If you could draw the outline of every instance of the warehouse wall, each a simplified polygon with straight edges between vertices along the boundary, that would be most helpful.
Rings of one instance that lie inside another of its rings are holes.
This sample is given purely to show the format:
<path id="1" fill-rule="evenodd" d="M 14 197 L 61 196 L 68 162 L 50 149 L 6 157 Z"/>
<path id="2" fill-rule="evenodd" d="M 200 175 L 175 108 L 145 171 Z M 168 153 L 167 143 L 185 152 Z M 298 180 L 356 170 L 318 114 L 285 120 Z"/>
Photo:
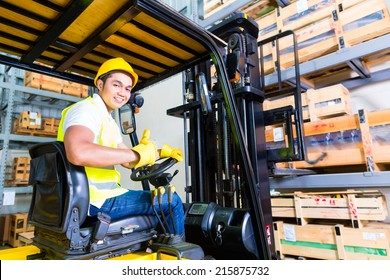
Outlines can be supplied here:
<path id="1" fill-rule="evenodd" d="M 151 129 L 150 140 L 155 141 L 157 148 L 161 148 L 164 143 L 174 147 L 179 147 L 184 151 L 184 132 L 183 119 L 166 115 L 166 110 L 183 104 L 183 97 L 182 74 L 179 74 L 167 80 L 142 91 L 142 95 L 144 98 L 144 104 L 140 111 L 136 116 L 137 126 L 137 134 L 140 140 L 144 129 Z M 168 172 L 174 172 L 177 168 L 179 172 L 174 178 L 172 182 L 175 186 L 178 193 L 184 201 L 185 195 L 185 166 L 184 161 L 173 166 Z M 122 186 L 130 186 L 131 189 L 142 189 L 140 183 L 131 181 L 130 176 L 130 171 L 124 168 L 119 168 L 122 175 Z M 126 135 L 125 140 L 130 146 L 130 141 Z"/>

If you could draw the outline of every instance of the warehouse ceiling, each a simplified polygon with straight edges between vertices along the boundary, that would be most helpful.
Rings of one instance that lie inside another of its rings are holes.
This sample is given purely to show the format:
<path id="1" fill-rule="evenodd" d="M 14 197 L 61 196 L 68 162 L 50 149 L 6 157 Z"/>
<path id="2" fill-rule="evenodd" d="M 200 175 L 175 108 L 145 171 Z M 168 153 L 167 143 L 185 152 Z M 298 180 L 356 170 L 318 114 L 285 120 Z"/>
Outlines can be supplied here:
<path id="1" fill-rule="evenodd" d="M 177 14 L 172 21 L 172 10 L 159 2 L 151 0 L 136 1 L 122 0 L 74 0 L 28 0 L 24 1 L 2 0 L 0 4 L 0 53 L 0 63 L 50 75 L 90 85 L 101 63 L 110 58 L 120 56 L 127 60 L 139 75 L 139 83 L 135 89 L 142 88 L 173 74 L 177 73 L 209 56 L 207 48 L 198 37 L 200 31 L 193 30 L 193 25 L 189 28 L 189 20 L 183 16 Z"/>

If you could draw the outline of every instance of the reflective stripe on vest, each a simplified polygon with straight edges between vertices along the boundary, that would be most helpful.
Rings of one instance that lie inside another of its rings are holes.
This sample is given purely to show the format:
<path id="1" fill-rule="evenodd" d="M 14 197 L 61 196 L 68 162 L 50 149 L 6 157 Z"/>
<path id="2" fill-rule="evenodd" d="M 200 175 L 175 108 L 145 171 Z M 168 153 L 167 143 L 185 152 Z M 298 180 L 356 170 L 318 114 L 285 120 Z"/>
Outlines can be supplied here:
<path id="1" fill-rule="evenodd" d="M 120 173 L 116 170 L 114 166 L 102 167 L 92 167 L 84 166 L 89 183 L 89 187 L 90 201 L 92 202 L 114 197 L 127 192 L 127 189 L 120 187 Z M 114 122 L 110 123 L 106 118 L 103 118 L 98 138 L 98 144 L 103 146 L 115 148 L 117 147 L 116 138 L 117 140 L 117 127 Z M 64 139 L 63 123 L 66 115 L 70 108 L 76 104 L 74 104 L 62 110 L 62 117 L 58 128 L 57 141 L 63 141 Z M 93 105 L 99 108 L 91 97 L 89 97 L 79 102 L 89 102 Z"/>

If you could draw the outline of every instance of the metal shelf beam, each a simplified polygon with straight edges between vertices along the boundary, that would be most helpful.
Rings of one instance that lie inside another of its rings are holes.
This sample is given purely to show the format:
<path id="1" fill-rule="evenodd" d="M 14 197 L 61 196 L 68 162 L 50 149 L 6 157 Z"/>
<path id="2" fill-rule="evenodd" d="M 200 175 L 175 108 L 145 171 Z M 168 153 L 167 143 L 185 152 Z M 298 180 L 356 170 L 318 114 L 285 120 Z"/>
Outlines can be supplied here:
<path id="1" fill-rule="evenodd" d="M 390 171 L 383 171 L 381 172 L 361 172 L 351 173 L 329 174 L 308 175 L 302 176 L 295 176 L 274 178 L 270 178 L 270 187 L 277 190 L 284 189 L 315 189 L 319 188 L 323 189 L 338 188 L 369 188 L 390 187 Z"/>
<path id="2" fill-rule="evenodd" d="M 7 136 L 10 141 L 27 142 L 37 143 L 46 142 L 55 141 L 56 138 L 52 137 L 32 136 L 30 135 L 8 134 L 10 135 L 5 134 L 0 134 L 0 140 L 2 140 L 6 139 Z"/>
<path id="3" fill-rule="evenodd" d="M 15 187 L 4 187 L 4 191 L 12 191 L 16 193 L 17 194 L 31 194 L 33 192 L 33 188 L 32 186 L 28 186 L 22 187 L 19 186 Z"/>
<path id="4" fill-rule="evenodd" d="M 12 85 L 11 83 L 7 82 L 1 82 L 0 80 L 0 88 L 10 88 L 12 87 L 15 91 L 19 91 L 28 94 L 36 95 L 45 97 L 53 99 L 66 100 L 64 101 L 76 102 L 80 100 L 82 98 L 69 95 L 43 90 L 17 85 Z"/>

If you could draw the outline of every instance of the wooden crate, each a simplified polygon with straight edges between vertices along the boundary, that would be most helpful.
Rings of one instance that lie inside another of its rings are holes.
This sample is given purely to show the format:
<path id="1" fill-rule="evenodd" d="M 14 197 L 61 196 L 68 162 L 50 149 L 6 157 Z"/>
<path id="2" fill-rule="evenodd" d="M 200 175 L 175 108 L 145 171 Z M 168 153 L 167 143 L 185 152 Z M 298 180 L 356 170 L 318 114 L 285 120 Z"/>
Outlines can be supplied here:
<path id="1" fill-rule="evenodd" d="M 14 213 L 16 214 L 11 214 L 11 231 L 13 231 L 16 233 L 24 232 L 26 231 L 27 223 L 27 213 Z"/>
<path id="2" fill-rule="evenodd" d="M 390 162 L 390 140 L 387 134 L 390 127 L 390 109 L 366 113 L 364 110 L 359 110 L 359 113 L 351 116 L 343 116 L 312 122 L 304 123 L 304 139 L 307 152 L 307 157 L 306 161 L 298 161 L 293 163 L 294 167 L 307 169 L 345 167 L 347 166 L 359 168 L 359 170 L 368 171 L 374 171 L 387 170 Z M 266 136 L 267 146 L 271 147 L 278 143 L 274 137 L 274 132 L 275 128 L 266 129 Z M 284 168 L 291 166 L 291 163 L 276 163 L 277 167 Z"/>
<path id="3" fill-rule="evenodd" d="M 340 224 L 332 225 L 319 225 L 309 224 L 303 226 L 285 223 L 280 220 L 274 223 L 274 232 L 275 250 L 282 260 L 287 256 L 306 257 L 304 258 L 331 260 L 386 260 L 390 259 L 390 230 L 386 225 L 382 228 L 376 228 L 366 227 L 357 229 L 344 226 Z"/>
<path id="4" fill-rule="evenodd" d="M 21 244 L 19 240 L 19 233 L 14 231 L 14 230 L 11 229 L 10 231 L 9 238 L 7 243 L 11 246 L 15 248 L 18 247 L 20 247 Z"/>
<path id="5" fill-rule="evenodd" d="M 24 111 L 25 112 L 21 112 L 16 123 L 14 123 L 14 129 L 20 129 L 18 128 L 25 129 L 41 129 L 42 125 L 42 118 L 40 113 L 36 112 Z"/>
<path id="6" fill-rule="evenodd" d="M 33 226 L 28 224 L 28 213 L 16 213 L 10 215 L 10 225 L 9 238 L 7 243 L 13 247 L 20 247 L 22 244 L 20 240 L 20 234 L 24 233 L 28 231 L 33 231 L 34 227 Z"/>
<path id="7" fill-rule="evenodd" d="M 66 94 L 78 97 L 84 98 L 88 96 L 88 86 L 73 82 L 67 81 L 64 82 L 63 93 Z"/>
<path id="8" fill-rule="evenodd" d="M 299 63 L 305 62 L 350 46 L 381 36 L 390 32 L 390 18 L 387 6 L 385 0 L 372 0 L 368 1 L 360 0 L 348 0 L 344 1 L 324 0 L 309 0 L 307 1 L 299 1 L 295 4 L 276 9 L 267 15 L 256 20 L 261 29 L 259 33 L 259 41 L 263 40 L 280 32 L 288 30 L 293 30 L 297 36 Z M 280 44 L 281 56 L 279 62 L 281 69 L 287 68 L 293 65 L 294 61 L 292 50 L 293 40 L 289 38 L 280 39 Z M 264 57 L 266 57 L 265 70 L 265 75 L 275 71 L 275 67 L 276 55 L 275 48 L 271 43 L 264 47 Z M 306 8 L 302 3 L 307 4 Z"/>
<path id="9" fill-rule="evenodd" d="M 357 228 L 361 228 L 370 221 L 385 221 L 388 215 L 386 200 L 384 194 L 376 190 L 350 190 L 346 191 L 322 192 L 298 192 L 275 195 L 271 197 L 272 213 L 273 219 L 288 218 L 294 218 L 300 226 L 315 220 L 342 220 L 351 222 L 352 227 Z"/>
<path id="10" fill-rule="evenodd" d="M 12 180 L 13 180 L 15 184 L 27 184 L 29 179 L 30 171 L 30 158 L 28 157 L 16 157 L 13 159 L 12 172 Z"/>
<path id="11" fill-rule="evenodd" d="M 8 242 L 10 233 L 11 217 L 9 214 L 4 214 L 6 215 L 0 215 L 0 240 L 2 245 L 3 245 Z"/>
<path id="12" fill-rule="evenodd" d="M 15 134 L 28 135 L 35 136 L 52 137 L 56 137 L 58 128 L 57 120 L 49 118 L 46 118 L 42 120 L 40 120 L 41 125 L 40 123 L 39 129 L 37 126 L 32 126 L 35 128 L 31 128 L 31 126 L 24 125 L 20 125 L 20 118 L 14 120 L 13 127 L 13 133 Z M 27 123 L 27 120 L 23 122 Z"/>
<path id="13" fill-rule="evenodd" d="M 87 85 L 80 84 L 50 76 L 27 71 L 25 71 L 24 84 L 25 86 L 39 89 L 46 90 L 58 93 L 62 93 L 70 95 L 84 98 L 88 96 L 88 89 L 89 89 Z"/>
<path id="14" fill-rule="evenodd" d="M 54 77 L 33 72 L 25 71 L 24 80 L 24 84 L 26 87 L 30 87 L 38 89 L 50 91 L 60 93 L 62 92 L 64 80 Z"/>
<path id="15" fill-rule="evenodd" d="M 58 132 L 58 128 L 60 121 L 59 119 L 51 118 L 44 118 L 42 127 L 44 131 L 46 131 L 56 133 Z"/>
<path id="16" fill-rule="evenodd" d="M 315 121 L 319 119 L 329 118 L 342 115 L 352 115 L 350 100 L 350 95 L 348 89 L 341 84 L 331 86 L 318 89 L 310 89 L 301 94 L 302 116 L 304 121 Z M 290 96 L 272 100 L 265 100 L 263 104 L 264 110 L 268 110 L 286 106 L 291 106 L 295 107 L 294 98 L 293 96 Z"/>

